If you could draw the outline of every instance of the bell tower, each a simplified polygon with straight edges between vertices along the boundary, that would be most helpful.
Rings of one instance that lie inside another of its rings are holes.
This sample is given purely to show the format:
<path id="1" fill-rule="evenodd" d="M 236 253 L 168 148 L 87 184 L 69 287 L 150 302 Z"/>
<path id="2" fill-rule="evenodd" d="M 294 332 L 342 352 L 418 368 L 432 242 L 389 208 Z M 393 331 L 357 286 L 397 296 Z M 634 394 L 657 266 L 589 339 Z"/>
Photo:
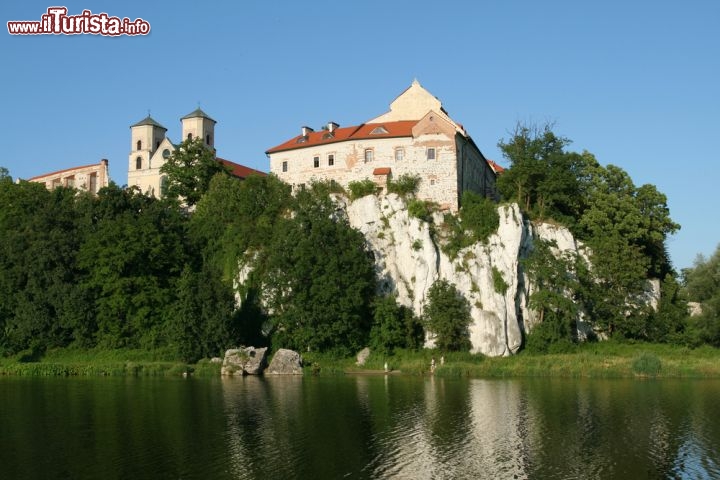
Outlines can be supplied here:
<path id="1" fill-rule="evenodd" d="M 202 138 L 204 146 L 214 151 L 214 129 L 216 121 L 210 117 L 203 111 L 199 107 L 196 110 L 181 118 L 182 126 L 182 141 L 189 139 Z"/>
<path id="2" fill-rule="evenodd" d="M 128 186 L 137 185 L 143 192 L 147 192 L 151 185 L 146 181 L 152 170 L 160 167 L 160 165 L 151 165 L 151 159 L 166 135 L 167 129 L 160 124 L 149 115 L 147 117 L 131 126 L 131 150 L 129 155 L 128 172 Z"/>

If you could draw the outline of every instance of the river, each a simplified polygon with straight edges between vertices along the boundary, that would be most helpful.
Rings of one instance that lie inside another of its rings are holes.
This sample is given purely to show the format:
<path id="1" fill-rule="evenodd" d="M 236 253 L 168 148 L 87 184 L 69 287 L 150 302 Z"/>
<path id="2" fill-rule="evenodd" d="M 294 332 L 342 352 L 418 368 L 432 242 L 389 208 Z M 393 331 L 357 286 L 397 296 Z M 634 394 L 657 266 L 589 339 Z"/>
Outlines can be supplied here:
<path id="1" fill-rule="evenodd" d="M 333 377 L 203 379 L 199 378 L 0 378 L 0 479 L 349 479 L 372 478 L 405 479 L 591 479 L 720 478 L 720 380 L 618 380 L 522 379 L 500 380 L 426 378 L 397 376 L 343 376 Z"/>

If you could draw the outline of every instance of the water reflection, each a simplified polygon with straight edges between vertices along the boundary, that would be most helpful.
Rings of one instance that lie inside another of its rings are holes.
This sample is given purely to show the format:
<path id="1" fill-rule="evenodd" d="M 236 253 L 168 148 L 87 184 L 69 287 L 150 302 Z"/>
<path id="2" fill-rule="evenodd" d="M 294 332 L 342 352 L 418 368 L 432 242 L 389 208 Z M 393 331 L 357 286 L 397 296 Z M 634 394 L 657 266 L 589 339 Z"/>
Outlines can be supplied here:
<path id="1" fill-rule="evenodd" d="M 709 416 L 711 398 L 720 392 L 719 382 L 671 382 L 543 380 L 457 380 L 426 378 L 356 376 L 347 378 L 307 378 L 235 379 L 223 382 L 229 446 L 235 478 L 281 477 L 346 478 L 562 478 L 566 479 L 609 478 L 716 478 L 720 473 L 717 465 L 720 424 L 715 415 Z"/>
<path id="2" fill-rule="evenodd" d="M 594 479 L 631 478 L 720 478 L 720 417 L 717 413 L 720 381 L 548 380 L 455 380 L 429 377 L 361 376 L 320 378 L 295 377 L 212 379 L 32 379 L 0 378 L 0 477 L 13 479 L 58 478 L 87 479 L 205 479 L 376 478 L 401 479 L 513 478 Z"/>

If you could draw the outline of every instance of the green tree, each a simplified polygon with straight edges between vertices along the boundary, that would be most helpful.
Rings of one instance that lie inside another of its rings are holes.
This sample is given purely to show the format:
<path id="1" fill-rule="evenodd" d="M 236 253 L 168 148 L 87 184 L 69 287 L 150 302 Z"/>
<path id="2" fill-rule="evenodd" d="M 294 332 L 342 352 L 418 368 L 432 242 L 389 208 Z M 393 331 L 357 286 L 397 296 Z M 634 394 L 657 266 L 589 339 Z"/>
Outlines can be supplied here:
<path id="1" fill-rule="evenodd" d="M 185 241 L 186 221 L 176 203 L 168 200 L 158 200 L 144 195 L 135 189 L 123 190 L 114 185 L 100 190 L 88 213 L 90 219 L 86 236 L 78 254 L 78 265 L 84 272 L 82 287 L 91 296 L 97 325 L 97 339 L 104 347 L 154 347 L 164 343 L 164 324 L 169 317 L 171 307 L 176 298 L 176 284 L 187 260 Z"/>
<path id="2" fill-rule="evenodd" d="M 437 280 L 429 289 L 424 308 L 423 319 L 426 329 L 435 335 L 435 345 L 442 351 L 452 351 L 469 350 L 471 346 L 468 329 L 471 322 L 470 309 L 469 303 L 451 283 L 445 280 Z"/>
<path id="3" fill-rule="evenodd" d="M 171 198 L 180 198 L 189 206 L 195 205 L 208 190 L 212 179 L 217 174 L 229 175 L 229 170 L 215 158 L 215 151 L 205 146 L 202 138 L 197 138 L 185 140 L 169 157 L 159 171 L 166 176 L 166 184 L 164 194 Z"/>
<path id="4" fill-rule="evenodd" d="M 362 234 L 349 226 L 345 218 L 336 214 L 336 208 L 329 197 L 311 188 L 298 193 L 292 216 L 278 220 L 271 243 L 267 246 L 262 274 L 258 276 L 257 282 L 262 285 L 266 303 L 274 328 L 273 344 L 279 347 L 318 351 L 333 351 L 339 354 L 349 354 L 366 345 L 370 326 L 370 307 L 375 287 L 374 264 Z"/>
<path id="5" fill-rule="evenodd" d="M 539 240 L 534 242 L 531 254 L 521 262 L 529 277 L 533 291 L 529 299 L 529 307 L 538 313 L 537 324 L 528 335 L 526 346 L 529 350 L 543 353 L 565 348 L 577 339 L 577 326 L 576 321 L 579 315 L 580 307 L 576 294 L 579 288 L 576 265 L 580 260 L 572 253 L 556 252 L 557 245 L 553 242 Z"/>
<path id="6" fill-rule="evenodd" d="M 376 298 L 373 304 L 373 322 L 370 333 L 370 347 L 374 350 L 386 354 L 392 354 L 395 349 L 400 348 L 416 349 L 422 345 L 424 334 L 422 325 L 409 308 L 397 304 L 394 294 Z"/>
<path id="7" fill-rule="evenodd" d="M 709 260 L 700 255 L 695 261 L 694 267 L 684 270 L 685 290 L 689 301 L 700 303 L 702 313 L 697 317 L 690 318 L 687 324 L 692 344 L 707 343 L 720 348 L 720 244 Z"/>

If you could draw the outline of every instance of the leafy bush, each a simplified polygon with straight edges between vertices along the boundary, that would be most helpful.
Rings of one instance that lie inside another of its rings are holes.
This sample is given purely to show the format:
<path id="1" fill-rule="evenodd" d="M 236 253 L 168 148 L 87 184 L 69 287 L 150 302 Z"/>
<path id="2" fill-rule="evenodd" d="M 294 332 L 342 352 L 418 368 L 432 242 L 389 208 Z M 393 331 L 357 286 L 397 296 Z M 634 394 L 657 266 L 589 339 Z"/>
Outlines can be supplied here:
<path id="1" fill-rule="evenodd" d="M 350 191 L 350 199 L 355 200 L 363 197 L 368 195 L 375 194 L 378 188 L 376 183 L 370 179 L 366 179 L 361 181 L 352 181 L 348 183 L 348 187 Z"/>
<path id="2" fill-rule="evenodd" d="M 404 174 L 399 176 L 397 180 L 392 180 L 388 181 L 388 193 L 395 193 L 402 197 L 405 197 L 409 195 L 414 195 L 417 191 L 420 181 L 420 176 L 408 174 Z"/>
<path id="3" fill-rule="evenodd" d="M 472 232 L 473 242 L 482 241 L 486 240 L 489 236 L 497 230 L 499 226 L 499 216 L 497 210 L 497 205 L 491 200 L 470 191 L 465 191 L 462 196 L 460 215 L 463 229 Z"/>
<path id="4" fill-rule="evenodd" d="M 395 295 L 377 298 L 373 306 L 373 323 L 370 333 L 370 346 L 372 350 L 391 355 L 397 348 L 417 349 L 422 345 L 424 334 L 421 323 L 407 307 L 397 304 Z"/>
<path id="5" fill-rule="evenodd" d="M 411 217 L 414 217 L 427 222 L 432 222 L 432 213 L 434 209 L 435 204 L 432 202 L 421 200 L 413 199 L 408 202 L 408 212 Z"/>
<path id="6" fill-rule="evenodd" d="M 632 366 L 633 372 L 639 375 L 651 376 L 653 377 L 658 375 L 661 369 L 661 361 L 655 354 L 644 352 L 633 360 Z"/>
<path id="7" fill-rule="evenodd" d="M 501 272 L 494 266 L 492 268 L 492 273 L 494 288 L 497 293 L 504 295 L 508 291 L 509 286 L 504 279 Z"/>
<path id="8" fill-rule="evenodd" d="M 461 295 L 454 285 L 445 280 L 438 280 L 431 287 L 427 296 L 423 317 L 426 328 L 436 335 L 435 341 L 437 348 L 441 351 L 450 351 L 469 350 L 471 346 L 468 328 L 471 322 L 470 306 L 466 298 Z"/>

